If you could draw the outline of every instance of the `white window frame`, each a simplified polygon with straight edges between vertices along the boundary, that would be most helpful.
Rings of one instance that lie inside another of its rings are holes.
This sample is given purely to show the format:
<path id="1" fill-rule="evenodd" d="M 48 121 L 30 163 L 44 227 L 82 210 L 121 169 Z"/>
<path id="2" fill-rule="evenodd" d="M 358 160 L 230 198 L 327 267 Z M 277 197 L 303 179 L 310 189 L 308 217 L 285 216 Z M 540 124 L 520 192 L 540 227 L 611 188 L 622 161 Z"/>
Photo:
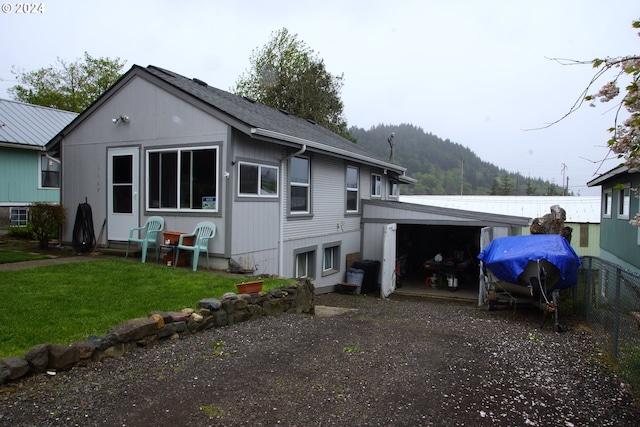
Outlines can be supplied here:
<path id="1" fill-rule="evenodd" d="M 392 198 L 397 198 L 399 194 L 399 184 L 397 180 L 393 179 L 389 179 L 388 181 L 389 185 L 389 191 L 388 196 Z"/>
<path id="2" fill-rule="evenodd" d="M 289 200 L 289 212 L 293 215 L 300 215 L 309 214 L 311 211 L 311 159 L 307 157 L 294 157 L 290 159 L 289 168 L 290 185 Z M 292 196 L 294 188 L 306 188 L 306 209 L 302 210 L 294 210 L 292 204 Z M 307 162 L 307 174 L 306 181 L 294 180 L 292 170 L 293 162 L 297 160 L 303 160 Z"/>
<path id="3" fill-rule="evenodd" d="M 60 160 L 51 157 L 44 154 L 40 154 L 38 161 L 39 161 L 38 168 L 38 185 L 39 189 L 53 189 L 57 190 L 60 188 L 61 170 L 61 164 Z M 49 167 L 53 167 L 53 163 L 57 165 L 58 181 L 58 185 L 54 186 L 45 186 L 43 180 L 43 176 L 45 172 L 50 172 Z"/>
<path id="4" fill-rule="evenodd" d="M 250 197 L 273 198 L 277 198 L 279 190 L 279 168 L 275 166 L 249 162 L 240 161 L 238 164 L 238 184 L 237 192 L 239 197 Z M 257 191 L 254 193 L 245 193 L 241 192 L 241 187 L 243 176 L 243 166 L 248 166 L 257 168 L 257 177 L 255 177 L 257 184 Z M 275 177 L 275 193 L 268 193 L 263 187 L 263 178 L 265 170 L 273 170 Z"/>
<path id="5" fill-rule="evenodd" d="M 379 174 L 372 174 L 372 179 L 371 196 L 373 197 L 380 198 L 382 195 L 382 176 Z"/>
<path id="6" fill-rule="evenodd" d="M 9 217 L 11 226 L 16 227 L 26 227 L 29 222 L 29 211 L 28 207 L 10 207 L 9 213 Z"/>
<path id="7" fill-rule="evenodd" d="M 612 216 L 612 188 L 611 190 L 610 188 L 603 191 L 602 202 L 602 214 L 603 218 L 611 218 Z"/>
<path id="8" fill-rule="evenodd" d="M 315 267 L 315 260 L 316 246 L 311 246 L 309 247 L 299 248 L 294 250 L 294 261 L 293 272 L 295 278 L 314 277 Z M 302 266 L 306 271 L 304 272 L 300 271 Z"/>
<path id="9" fill-rule="evenodd" d="M 630 188 L 628 183 L 624 187 L 617 191 L 618 195 L 617 206 L 617 219 L 627 220 L 629 219 L 630 199 Z"/>
<path id="10" fill-rule="evenodd" d="M 325 276 L 332 274 L 338 273 L 340 270 L 340 242 L 331 242 L 323 245 L 323 262 L 322 275 Z"/>
<path id="11" fill-rule="evenodd" d="M 347 166 L 345 176 L 346 186 L 345 205 L 347 213 L 355 213 L 359 212 L 359 205 L 360 207 L 359 198 L 359 168 L 355 166 Z M 351 194 L 352 198 L 355 193 L 355 200 L 356 204 L 355 209 L 349 209 L 349 197 Z M 350 182 L 350 171 L 355 172 L 355 183 Z"/>
<path id="12" fill-rule="evenodd" d="M 206 212 L 215 213 L 219 211 L 219 205 L 220 169 L 220 151 L 218 145 L 208 145 L 206 146 L 197 146 L 175 147 L 159 149 L 150 149 L 146 151 L 145 169 L 146 187 L 146 210 L 153 212 Z M 189 152 L 202 151 L 205 150 L 214 150 L 215 154 L 215 186 L 214 190 L 215 194 L 209 195 L 214 199 L 206 202 L 208 207 L 196 208 L 181 208 L 181 196 L 180 192 L 181 188 L 181 158 L 183 152 Z M 176 207 L 150 207 L 150 170 L 150 156 L 154 153 L 177 153 L 177 160 L 176 171 L 177 175 L 176 190 Z"/>

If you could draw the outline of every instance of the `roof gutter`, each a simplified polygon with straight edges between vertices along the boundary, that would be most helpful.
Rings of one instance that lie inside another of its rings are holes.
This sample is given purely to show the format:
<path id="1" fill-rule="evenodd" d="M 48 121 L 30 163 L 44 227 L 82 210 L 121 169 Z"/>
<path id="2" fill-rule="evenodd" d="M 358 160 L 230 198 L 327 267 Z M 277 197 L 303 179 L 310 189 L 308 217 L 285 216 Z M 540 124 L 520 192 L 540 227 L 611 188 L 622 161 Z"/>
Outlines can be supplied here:
<path id="1" fill-rule="evenodd" d="M 284 220 L 286 213 L 285 205 L 283 197 L 284 193 L 284 165 L 289 159 L 302 154 L 307 151 L 307 145 L 303 143 L 301 149 L 281 159 L 280 164 L 280 188 L 279 192 L 280 196 L 280 211 L 281 209 L 279 228 L 279 253 L 278 268 L 279 276 L 286 277 L 283 272 L 284 266 L 284 247 L 283 243 L 284 235 Z"/>
<path id="2" fill-rule="evenodd" d="M 14 148 L 19 149 L 23 149 L 35 151 L 45 151 L 45 147 L 37 145 L 22 144 L 18 143 L 4 142 L 0 142 L 0 147 Z"/>
<path id="3" fill-rule="evenodd" d="M 323 151 L 328 151 L 326 145 L 300 138 L 277 132 L 260 128 L 251 128 L 251 134 L 266 137 L 278 139 Z M 391 163 L 377 160 L 367 156 L 350 152 L 342 149 L 331 147 L 331 152 L 345 157 L 361 161 L 364 163 L 372 164 L 384 168 L 394 170 L 400 175 L 404 175 L 406 168 L 403 168 Z"/>

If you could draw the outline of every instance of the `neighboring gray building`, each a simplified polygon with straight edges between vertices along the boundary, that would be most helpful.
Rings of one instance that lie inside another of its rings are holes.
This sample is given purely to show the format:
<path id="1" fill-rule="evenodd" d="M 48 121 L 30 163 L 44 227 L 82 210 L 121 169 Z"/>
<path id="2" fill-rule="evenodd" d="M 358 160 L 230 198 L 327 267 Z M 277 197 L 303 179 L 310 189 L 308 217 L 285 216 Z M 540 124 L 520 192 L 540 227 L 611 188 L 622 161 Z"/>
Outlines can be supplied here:
<path id="1" fill-rule="evenodd" d="M 0 229 L 5 230 L 11 225 L 24 227 L 28 222 L 28 206 L 35 202 L 45 202 L 58 203 L 60 195 L 59 188 L 59 160 L 48 156 L 44 145 L 75 118 L 78 114 L 70 112 L 9 100 L 0 99 Z"/>

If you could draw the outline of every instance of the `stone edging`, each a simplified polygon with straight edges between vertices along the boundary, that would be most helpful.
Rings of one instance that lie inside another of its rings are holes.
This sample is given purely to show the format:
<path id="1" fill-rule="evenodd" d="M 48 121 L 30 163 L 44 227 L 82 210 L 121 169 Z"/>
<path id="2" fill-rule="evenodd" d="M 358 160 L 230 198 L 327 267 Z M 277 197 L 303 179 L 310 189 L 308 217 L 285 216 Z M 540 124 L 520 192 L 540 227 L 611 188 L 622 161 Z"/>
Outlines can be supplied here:
<path id="1" fill-rule="evenodd" d="M 119 357 L 133 348 L 148 346 L 165 339 L 175 339 L 204 330 L 256 319 L 281 313 L 298 313 L 315 314 L 314 295 L 314 286 L 310 279 L 303 279 L 297 284 L 264 292 L 245 294 L 226 293 L 219 300 L 215 298 L 204 299 L 198 302 L 198 309 L 185 309 L 180 312 L 166 312 L 156 311 L 149 313 L 148 317 L 133 319 L 111 328 L 104 337 L 90 336 L 84 341 L 75 342 L 68 345 L 58 344 L 42 344 L 29 350 L 23 358 L 18 356 L 0 359 L 0 384 L 22 378 L 29 374 L 51 371 L 62 371 L 100 361 L 106 358 Z"/>

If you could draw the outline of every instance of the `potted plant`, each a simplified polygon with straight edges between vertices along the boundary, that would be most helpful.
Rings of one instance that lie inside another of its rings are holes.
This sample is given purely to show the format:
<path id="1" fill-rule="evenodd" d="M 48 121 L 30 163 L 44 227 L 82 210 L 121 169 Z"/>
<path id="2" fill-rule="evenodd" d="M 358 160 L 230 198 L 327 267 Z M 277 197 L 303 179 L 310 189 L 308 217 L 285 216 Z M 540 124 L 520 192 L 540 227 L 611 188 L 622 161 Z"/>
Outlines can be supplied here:
<path id="1" fill-rule="evenodd" d="M 253 293 L 260 292 L 262 289 L 263 284 L 263 280 L 257 280 L 253 281 L 235 284 L 238 290 L 238 293 L 242 294 L 247 293 Z"/>

